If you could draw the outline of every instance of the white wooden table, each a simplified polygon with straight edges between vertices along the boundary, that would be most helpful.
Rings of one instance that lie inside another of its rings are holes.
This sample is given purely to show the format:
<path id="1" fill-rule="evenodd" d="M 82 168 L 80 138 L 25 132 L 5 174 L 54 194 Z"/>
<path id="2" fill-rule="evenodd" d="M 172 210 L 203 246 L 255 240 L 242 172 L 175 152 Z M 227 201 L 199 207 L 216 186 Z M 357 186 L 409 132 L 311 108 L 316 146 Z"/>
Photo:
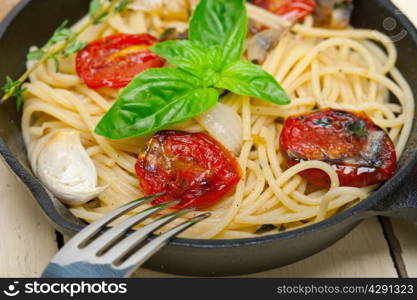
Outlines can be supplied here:
<path id="1" fill-rule="evenodd" d="M 352 232 L 334 245 L 318 254 L 297 263 L 281 268 L 257 274 L 248 275 L 247 277 L 408 277 L 417 277 L 417 224 L 383 218 L 374 218 L 365 221 Z M 58 249 L 57 239 L 63 239 L 48 223 L 32 197 L 22 184 L 16 180 L 2 162 L 0 162 L 0 231 L 1 235 L 0 250 L 0 277 L 35 277 L 39 275 L 43 268 Z M 412 20 L 417 24 L 417 0 L 393 0 Z M 2 19 L 18 0 L 0 0 L 0 19 Z M 174 277 L 174 275 L 164 274 L 142 269 L 137 272 L 138 277 Z"/>

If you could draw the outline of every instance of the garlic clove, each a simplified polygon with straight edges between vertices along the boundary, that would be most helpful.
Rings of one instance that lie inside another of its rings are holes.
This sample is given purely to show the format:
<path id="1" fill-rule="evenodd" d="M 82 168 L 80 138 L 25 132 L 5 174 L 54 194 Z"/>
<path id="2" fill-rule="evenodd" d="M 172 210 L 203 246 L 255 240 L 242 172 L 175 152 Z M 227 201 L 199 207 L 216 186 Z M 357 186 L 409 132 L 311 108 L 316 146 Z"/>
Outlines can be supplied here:
<path id="1" fill-rule="evenodd" d="M 39 149 L 37 157 L 32 157 L 32 164 L 34 165 L 36 174 L 41 181 L 52 193 L 64 203 L 70 205 L 81 205 L 93 199 L 103 192 L 107 187 L 97 187 L 97 174 L 95 166 L 81 143 L 79 132 L 75 131 L 60 131 L 51 134 L 48 140 L 43 142 L 43 148 Z"/>

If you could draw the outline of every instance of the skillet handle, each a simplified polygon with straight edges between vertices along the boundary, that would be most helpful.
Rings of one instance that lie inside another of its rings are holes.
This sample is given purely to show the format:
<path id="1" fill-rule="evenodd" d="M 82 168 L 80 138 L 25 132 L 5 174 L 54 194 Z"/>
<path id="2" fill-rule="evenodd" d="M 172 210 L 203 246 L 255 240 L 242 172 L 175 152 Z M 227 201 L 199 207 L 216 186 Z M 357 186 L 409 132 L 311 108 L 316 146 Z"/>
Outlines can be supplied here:
<path id="1" fill-rule="evenodd" d="M 415 166 L 415 158 L 402 170 L 403 176 L 399 176 L 397 188 L 391 190 L 389 194 L 380 201 L 373 207 L 372 211 L 379 215 L 395 217 L 414 222 L 417 222 L 417 169 Z"/>

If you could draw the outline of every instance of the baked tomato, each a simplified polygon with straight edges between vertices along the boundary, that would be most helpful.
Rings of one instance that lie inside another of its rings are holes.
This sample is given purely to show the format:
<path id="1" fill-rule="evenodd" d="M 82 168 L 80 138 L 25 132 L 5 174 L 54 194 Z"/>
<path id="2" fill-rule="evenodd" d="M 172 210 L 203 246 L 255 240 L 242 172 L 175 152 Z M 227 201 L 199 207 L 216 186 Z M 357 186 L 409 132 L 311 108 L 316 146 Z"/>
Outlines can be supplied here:
<path id="1" fill-rule="evenodd" d="M 241 176 L 240 168 L 235 157 L 218 142 L 204 133 L 190 133 L 178 131 L 161 131 L 154 135 L 149 142 L 145 151 L 140 154 L 136 166 L 136 171 L 142 191 L 147 195 L 162 192 L 167 194 L 154 200 L 153 204 L 159 204 L 167 201 L 176 200 L 182 201 L 174 208 L 179 209 L 187 207 L 206 208 L 216 203 L 232 191 L 239 181 Z"/>
<path id="2" fill-rule="evenodd" d="M 301 20 L 312 13 L 316 8 L 316 2 L 313 0 L 251 0 L 256 5 L 264 8 L 291 21 L 296 21 Z"/>
<path id="3" fill-rule="evenodd" d="M 396 168 L 396 154 L 395 147 L 387 133 L 374 124 L 364 113 L 330 109 L 292 117 L 285 121 L 280 138 L 280 150 L 290 166 L 306 160 L 318 160 L 330 163 L 337 173 L 342 186 L 363 187 L 383 182 L 393 176 Z M 327 174 L 320 170 L 313 169 L 301 172 L 300 175 L 307 179 L 311 184 L 321 187 L 328 187 L 330 183 Z"/>
<path id="4" fill-rule="evenodd" d="M 92 42 L 86 46 L 83 50 L 79 51 L 76 58 L 76 70 L 79 76 L 87 86 L 93 89 L 104 87 L 120 88 L 125 86 L 138 74 L 150 68 L 158 68 L 164 66 L 165 60 L 154 53 L 150 51 L 150 47 L 160 41 L 148 34 L 140 34 L 136 35 L 128 34 L 116 34 Z"/>

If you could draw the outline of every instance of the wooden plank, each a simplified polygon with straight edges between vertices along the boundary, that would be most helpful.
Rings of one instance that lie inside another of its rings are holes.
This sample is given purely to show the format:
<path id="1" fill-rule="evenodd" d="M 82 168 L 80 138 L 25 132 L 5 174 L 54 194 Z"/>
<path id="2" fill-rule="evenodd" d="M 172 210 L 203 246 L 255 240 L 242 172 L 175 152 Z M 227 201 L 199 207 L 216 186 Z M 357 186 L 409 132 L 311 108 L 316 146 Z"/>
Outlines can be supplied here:
<path id="1" fill-rule="evenodd" d="M 11 174 L 2 161 L 0 161 L 0 191 L 2 207 L 0 211 L 0 228 L 2 228 L 2 238 L 3 242 L 0 243 L 0 253 L 2 257 L 0 261 L 0 277 L 38 277 L 45 266 L 57 250 L 56 236 L 55 231 L 45 218 L 31 195 L 22 184 Z M 19 0 L 1 0 L 0 5 L 0 21 L 3 19 Z"/>
<path id="2" fill-rule="evenodd" d="M 347 236 L 329 248 L 311 257 L 304 260 L 285 267 L 265 272 L 243 276 L 244 277 L 345 277 L 397 277 L 397 273 L 395 269 L 389 252 L 389 248 L 383 236 L 383 233 L 380 225 L 376 218 L 365 221 Z M 140 269 L 135 274 L 136 277 L 175 277 L 177 276 L 160 273 L 144 269 Z"/>
<path id="3" fill-rule="evenodd" d="M 31 195 L 23 185 L 11 174 L 2 161 L 0 163 L 0 193 L 1 197 L 0 224 L 2 239 L 0 246 L 0 277 L 37 277 L 52 257 L 56 252 L 57 248 L 55 231 L 47 221 Z"/>

